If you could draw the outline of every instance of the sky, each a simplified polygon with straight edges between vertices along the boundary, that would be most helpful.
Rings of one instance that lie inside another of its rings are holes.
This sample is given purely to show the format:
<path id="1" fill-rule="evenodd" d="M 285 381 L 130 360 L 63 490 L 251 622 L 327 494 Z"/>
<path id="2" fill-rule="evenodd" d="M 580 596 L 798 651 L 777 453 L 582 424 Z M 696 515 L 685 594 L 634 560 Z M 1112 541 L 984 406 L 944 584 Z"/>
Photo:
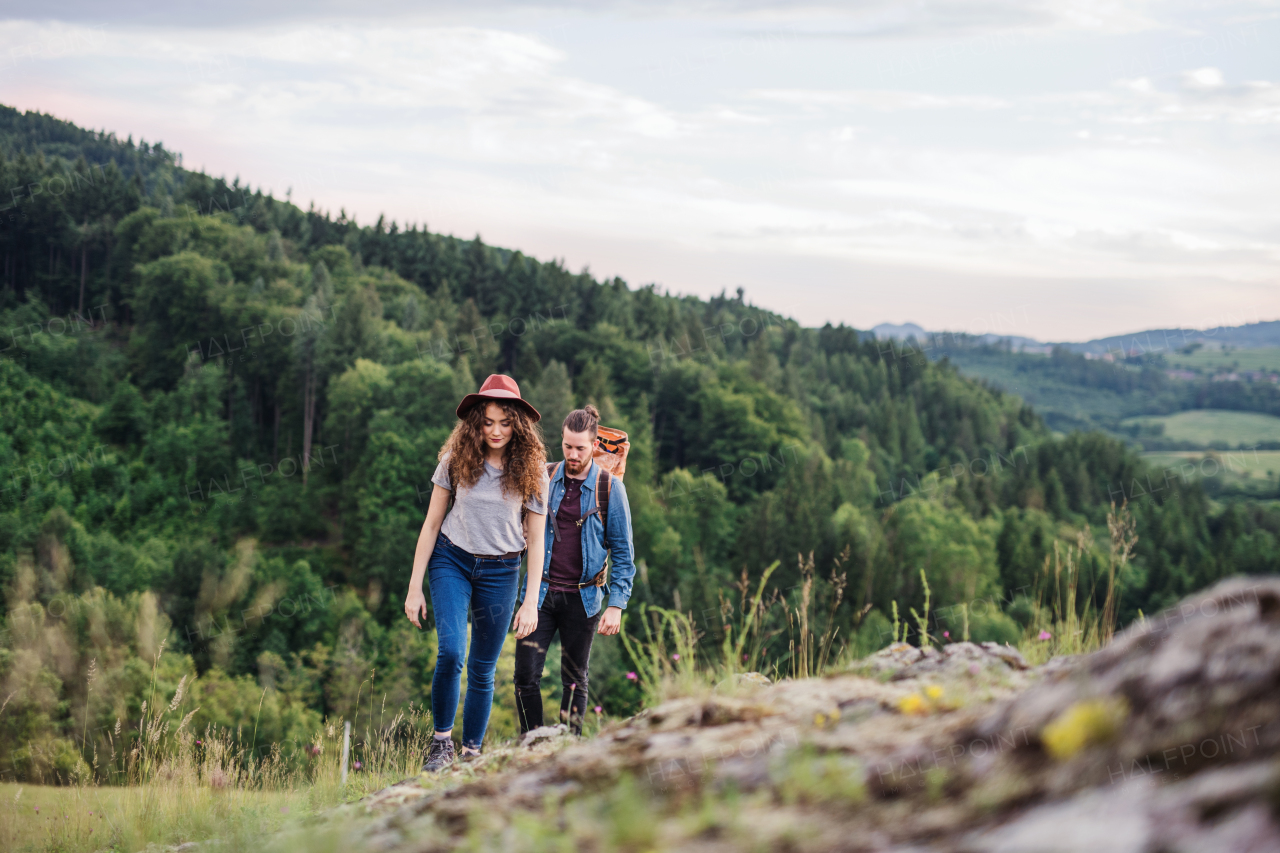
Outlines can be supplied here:
<path id="1" fill-rule="evenodd" d="M 1280 2 L 1106 2 L 1102 0 L 877 0 L 832 4 L 789 2 L 455 2 L 230 0 L 217 4 L 0 1 L 0 102 L 180 150 L 185 164 L 368 223 L 380 216 L 565 262 L 571 269 L 703 296 L 744 287 L 748 300 L 811 325 L 915 322 L 928 329 L 1080 340 L 1160 327 L 1206 328 L 1280 318 Z"/>

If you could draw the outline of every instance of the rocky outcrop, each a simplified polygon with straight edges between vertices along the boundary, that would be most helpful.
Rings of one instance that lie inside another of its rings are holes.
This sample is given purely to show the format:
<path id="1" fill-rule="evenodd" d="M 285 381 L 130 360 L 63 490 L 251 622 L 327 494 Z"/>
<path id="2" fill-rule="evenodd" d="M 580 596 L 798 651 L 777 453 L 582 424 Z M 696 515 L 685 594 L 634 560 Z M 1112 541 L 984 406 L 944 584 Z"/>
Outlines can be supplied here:
<path id="1" fill-rule="evenodd" d="M 940 648 L 928 647 L 921 649 L 900 642 L 893 644 L 859 663 L 854 669 L 859 672 L 895 680 L 933 676 L 955 677 L 964 674 L 977 675 L 986 670 L 1003 671 L 1006 667 L 1020 672 L 1028 669 L 1027 663 L 1018 650 L 992 642 L 979 643 L 961 642 L 946 645 Z"/>
<path id="2" fill-rule="evenodd" d="M 1280 593 L 1280 580 L 1240 579 L 1227 582 L 1121 634 L 1112 644 L 983 717 L 959 737 L 990 738 L 1003 731 L 1039 732 L 1038 740 L 999 756 L 988 766 L 969 768 L 968 777 L 1016 777 L 1035 805 L 972 841 L 970 849 L 1012 850 L 1217 851 L 1280 850 L 1276 815 L 1280 808 Z M 1053 846 L 1029 841 L 1050 826 L 1061 826 Z"/>
<path id="3" fill-rule="evenodd" d="M 925 651 L 897 643 L 839 676 L 768 684 L 739 680 L 703 695 L 670 701 L 582 741 L 551 732 L 460 767 L 441 779 L 409 780 L 358 805 L 372 817 L 357 824 L 356 847 L 383 850 L 445 850 L 539 834 L 593 849 L 1047 851 L 1139 852 L 1280 850 L 1280 764 L 1280 579 L 1228 581 L 1122 633 L 1106 650 L 1033 669 L 1011 648 L 963 642 Z"/>

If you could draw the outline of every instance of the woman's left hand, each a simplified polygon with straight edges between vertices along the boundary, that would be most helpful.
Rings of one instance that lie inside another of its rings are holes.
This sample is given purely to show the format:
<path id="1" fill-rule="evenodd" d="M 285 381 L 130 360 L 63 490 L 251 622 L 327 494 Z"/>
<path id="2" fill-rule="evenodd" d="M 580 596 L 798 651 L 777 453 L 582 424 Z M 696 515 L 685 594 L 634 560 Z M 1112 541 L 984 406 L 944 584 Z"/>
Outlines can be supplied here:
<path id="1" fill-rule="evenodd" d="M 517 639 L 522 639 L 530 634 L 538 625 L 538 611 L 531 601 L 527 601 L 520 606 L 515 615 L 514 626 Z"/>

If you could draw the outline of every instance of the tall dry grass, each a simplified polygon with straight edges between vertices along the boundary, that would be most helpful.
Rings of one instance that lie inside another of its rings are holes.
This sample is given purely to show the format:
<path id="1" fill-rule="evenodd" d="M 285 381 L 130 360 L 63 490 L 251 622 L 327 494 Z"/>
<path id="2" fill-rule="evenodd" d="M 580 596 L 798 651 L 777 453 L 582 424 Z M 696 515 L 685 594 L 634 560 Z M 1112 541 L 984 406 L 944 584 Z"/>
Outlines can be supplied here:
<path id="1" fill-rule="evenodd" d="M 847 572 L 843 568 L 849 557 L 850 550 L 847 546 L 836 559 L 829 580 L 830 598 L 821 634 L 817 633 L 811 624 L 810 608 L 814 601 L 815 564 L 812 551 L 807 557 L 797 556 L 801 580 L 800 601 L 797 606 L 786 610 L 789 633 L 796 632 L 790 643 L 790 660 L 789 675 L 793 678 L 804 678 L 825 673 L 840 626 L 836 624 L 835 615 L 842 601 L 847 581 Z M 855 618 L 854 628 L 861 619 L 861 614 Z"/>
<path id="2" fill-rule="evenodd" d="M 840 637 L 836 614 L 844 598 L 848 575 L 843 566 L 849 557 L 847 549 L 835 562 L 826 583 L 827 604 L 820 610 L 816 572 L 812 555 L 797 555 L 801 582 L 795 604 L 788 602 L 780 588 L 768 586 L 779 565 L 777 560 L 766 568 L 758 579 L 750 579 L 745 569 L 732 590 L 719 592 L 719 607 L 711 611 L 720 621 L 699 627 L 690 612 L 641 604 L 636 614 L 627 618 L 619 638 L 636 666 L 646 705 L 681 696 L 702 695 L 714 689 L 731 689 L 746 673 L 760 673 L 772 679 L 818 677 L 834 667 L 844 668 L 853 645 Z M 775 659 L 765 660 L 770 649 L 785 642 L 785 653 Z M 871 605 L 856 613 L 851 627 L 856 630 Z M 722 635 L 718 643 L 713 640 L 716 627 Z"/>
<path id="3" fill-rule="evenodd" d="M 163 640 L 152 662 L 151 694 L 143 702 L 135 733 L 131 721 L 118 720 L 114 730 L 107 733 L 105 754 L 93 747 L 91 782 L 98 784 L 163 785 L 190 788 L 240 788 L 254 790 L 280 790 L 338 779 L 343 723 L 341 718 L 325 720 L 307 741 L 258 745 L 257 732 L 261 703 L 252 729 L 230 729 L 211 725 L 196 733 L 189 724 L 199 709 L 191 704 L 184 675 L 168 704 L 156 699 L 156 674 L 165 651 Z M 352 727 L 351 766 L 367 776 L 403 776 L 416 774 L 431 731 L 427 709 L 413 707 L 394 712 L 388 720 L 385 705 L 376 719 L 372 695 L 367 709 L 356 711 L 364 714 L 363 724 Z"/>
<path id="4" fill-rule="evenodd" d="M 1118 576 L 1131 558 L 1138 540 L 1135 522 L 1126 502 L 1117 509 L 1113 501 L 1107 515 L 1109 546 L 1105 593 L 1101 607 L 1093 606 L 1098 590 L 1092 588 L 1081 590 L 1081 575 L 1085 556 L 1091 551 L 1093 537 L 1088 525 L 1076 532 L 1075 543 L 1065 547 L 1055 540 L 1052 558 L 1046 555 L 1033 606 L 1033 617 L 1018 648 L 1030 664 L 1037 665 L 1057 656 L 1087 654 L 1108 644 L 1115 635 L 1118 595 Z"/>
<path id="5" fill-rule="evenodd" d="M 162 642 L 152 662 L 151 690 L 136 721 L 120 720 L 106 738 L 104 751 L 93 748 L 89 771 L 60 787 L 14 784 L 0 786 L 0 849 L 7 851 L 56 851 L 74 853 L 103 850 L 138 851 L 152 844 L 171 845 L 217 837 L 227 850 L 260 849 L 261 837 L 296 820 L 418 774 L 431 729 L 428 710 L 414 707 L 376 717 L 373 702 L 361 711 L 360 725 L 354 726 L 347 780 L 342 782 L 341 763 L 344 719 L 325 720 L 306 742 L 257 745 L 257 728 L 208 726 L 197 733 L 189 723 L 196 714 L 184 676 L 169 702 L 157 701 L 156 675 L 165 649 Z M 87 689 L 92 689 L 97 667 L 90 666 Z"/>

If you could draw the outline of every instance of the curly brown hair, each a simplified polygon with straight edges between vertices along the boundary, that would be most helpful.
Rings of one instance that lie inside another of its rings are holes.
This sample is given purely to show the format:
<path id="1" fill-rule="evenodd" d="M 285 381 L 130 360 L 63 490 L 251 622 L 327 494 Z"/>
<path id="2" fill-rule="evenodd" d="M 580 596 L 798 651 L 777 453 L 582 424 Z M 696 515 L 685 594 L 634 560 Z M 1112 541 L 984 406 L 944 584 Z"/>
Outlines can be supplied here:
<path id="1" fill-rule="evenodd" d="M 485 453 L 482 426 L 486 404 L 493 403 L 501 407 L 512 422 L 513 429 L 511 439 L 504 449 L 504 466 L 500 480 L 504 495 L 518 494 L 522 502 L 541 496 L 543 483 L 546 476 L 546 449 L 540 431 L 535 423 L 523 409 L 504 400 L 482 399 L 460 418 L 438 455 L 440 460 L 449 455 L 447 467 L 449 480 L 455 490 L 460 486 L 473 487 L 483 472 Z"/>

